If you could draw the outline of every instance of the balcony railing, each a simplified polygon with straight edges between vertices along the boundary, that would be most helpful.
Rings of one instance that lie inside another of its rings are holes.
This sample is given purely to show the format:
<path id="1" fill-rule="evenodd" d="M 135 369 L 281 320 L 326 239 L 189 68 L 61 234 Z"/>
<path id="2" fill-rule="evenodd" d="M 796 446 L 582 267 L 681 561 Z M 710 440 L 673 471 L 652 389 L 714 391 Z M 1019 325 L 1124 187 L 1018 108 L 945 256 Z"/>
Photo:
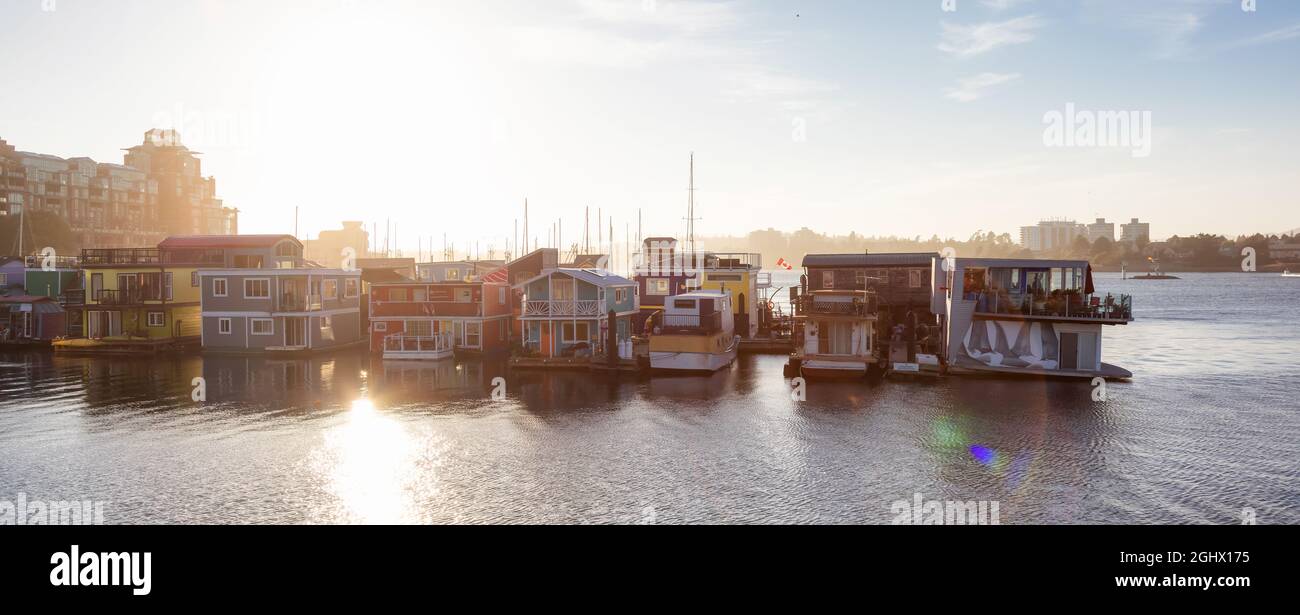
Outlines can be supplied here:
<path id="1" fill-rule="evenodd" d="M 976 303 L 975 313 L 1041 317 L 1129 321 L 1133 320 L 1132 297 L 1126 294 L 1086 295 L 1075 293 L 1055 295 L 1014 295 L 982 293 L 967 296 Z"/>
<path id="2" fill-rule="evenodd" d="M 833 295 L 824 295 L 820 293 L 812 293 L 798 296 L 795 300 L 793 305 L 796 315 L 803 316 L 821 315 L 834 316 L 854 316 L 863 317 L 872 316 L 877 313 L 877 297 L 874 292 L 864 291 L 853 291 L 849 293 L 837 293 Z"/>
<path id="3" fill-rule="evenodd" d="M 82 266 L 108 265 L 157 265 L 162 263 L 161 252 L 156 248 L 112 248 L 108 249 L 82 249 L 80 261 Z"/>
<path id="4" fill-rule="evenodd" d="M 664 314 L 662 322 L 662 333 L 693 333 L 708 334 L 717 332 L 722 329 L 722 312 L 715 311 L 704 314 Z"/>
<path id="5" fill-rule="evenodd" d="M 282 296 L 276 311 L 287 312 L 313 311 L 322 309 L 321 302 L 321 295 L 301 295 L 287 294 Z"/>
<path id="6" fill-rule="evenodd" d="M 602 302 L 598 300 L 552 301 L 530 301 L 525 302 L 523 313 L 523 317 L 597 317 L 603 314 Z"/>
<path id="7" fill-rule="evenodd" d="M 772 285 L 772 278 L 770 272 L 759 272 L 756 276 L 756 285 L 758 289 L 770 288 Z"/>
<path id="8" fill-rule="evenodd" d="M 400 333 L 389 335 L 384 338 L 384 351 L 389 352 L 402 352 L 417 353 L 447 351 L 454 350 L 453 337 L 451 332 L 443 332 L 429 336 L 411 336 Z"/>
<path id="9" fill-rule="evenodd" d="M 39 255 L 29 255 L 25 257 L 25 266 L 29 269 L 44 269 L 47 264 L 56 269 L 79 269 L 79 258 L 72 256 L 62 256 L 46 257 Z"/>
<path id="10" fill-rule="evenodd" d="M 103 305 L 132 305 L 142 303 L 146 300 L 161 301 L 161 293 L 153 292 L 147 292 L 143 289 L 135 289 L 102 289 L 95 292 L 94 297 L 96 303 Z"/>

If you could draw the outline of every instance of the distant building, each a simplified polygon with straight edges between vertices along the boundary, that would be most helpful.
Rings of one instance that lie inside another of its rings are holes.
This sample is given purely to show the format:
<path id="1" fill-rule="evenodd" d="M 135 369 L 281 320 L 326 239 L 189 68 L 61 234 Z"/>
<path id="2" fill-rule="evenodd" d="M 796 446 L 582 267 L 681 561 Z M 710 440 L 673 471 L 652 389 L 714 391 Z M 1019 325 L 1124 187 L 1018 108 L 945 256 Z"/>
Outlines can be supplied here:
<path id="1" fill-rule="evenodd" d="M 1077 237 L 1089 235 L 1085 226 L 1074 221 L 1061 219 L 1063 220 L 1042 220 L 1035 226 L 1021 227 L 1021 246 L 1033 251 L 1045 251 L 1071 245 Z"/>
<path id="2" fill-rule="evenodd" d="M 1101 238 L 1105 238 L 1112 242 L 1115 241 L 1115 224 L 1112 222 L 1108 222 L 1103 218 L 1096 218 L 1095 222 L 1087 225 L 1087 235 L 1090 242 L 1095 242 Z"/>
<path id="3" fill-rule="evenodd" d="M 318 239 L 307 242 L 305 254 L 308 259 L 328 267 L 340 267 L 342 263 L 342 256 L 345 249 L 351 248 L 356 258 L 363 258 L 369 256 L 369 234 L 365 229 L 363 222 L 357 221 L 343 221 L 341 229 L 323 230 L 318 234 Z"/>
<path id="4" fill-rule="evenodd" d="M 1149 224 L 1145 222 L 1140 222 L 1138 218 L 1131 218 L 1130 223 L 1121 225 L 1121 241 L 1128 242 L 1137 242 L 1139 238 L 1145 237 L 1149 242 L 1151 238 Z"/>
<path id="5" fill-rule="evenodd" d="M 1269 256 L 1274 260 L 1284 262 L 1300 262 L 1300 242 L 1290 241 L 1279 239 L 1269 240 Z"/>
<path id="6" fill-rule="evenodd" d="M 105 248 L 153 245 L 169 234 L 237 234 L 237 210 L 225 207 L 215 196 L 215 178 L 202 178 L 200 160 L 182 144 L 176 131 L 154 129 L 145 133 L 143 144 L 125 150 L 124 164 L 99 163 L 88 157 L 63 158 L 51 155 L 19 151 L 0 138 L 0 215 L 13 215 L 26 211 L 52 212 L 65 220 L 84 248 Z"/>

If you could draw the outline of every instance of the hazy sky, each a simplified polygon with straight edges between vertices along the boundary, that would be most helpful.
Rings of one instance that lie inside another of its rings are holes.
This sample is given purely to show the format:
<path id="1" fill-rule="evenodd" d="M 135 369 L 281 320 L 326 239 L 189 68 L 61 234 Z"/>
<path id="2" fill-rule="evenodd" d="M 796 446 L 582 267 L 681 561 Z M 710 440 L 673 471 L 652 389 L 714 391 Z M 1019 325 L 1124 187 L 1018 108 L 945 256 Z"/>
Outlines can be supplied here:
<path id="1" fill-rule="evenodd" d="M 545 240 L 545 225 L 562 216 L 566 243 L 577 238 L 584 205 L 613 214 L 618 238 L 643 209 L 646 234 L 680 234 L 685 216 L 688 154 L 695 151 L 700 234 L 740 234 L 756 228 L 963 237 L 979 229 L 1011 232 L 1042 217 L 1149 219 L 1156 239 L 1175 233 L 1281 231 L 1299 226 L 1300 3 L 1288 0 L 1218 1 L 910 0 L 831 2 L 682 2 L 667 0 L 368 2 L 361 0 L 248 1 L 6 0 L 0 6 L 0 136 L 22 150 L 121 162 L 120 149 L 138 143 L 148 127 L 179 127 L 186 144 L 204 153 L 204 172 L 217 177 L 219 196 L 240 209 L 242 232 L 292 232 L 294 205 L 301 206 L 303 237 L 347 219 L 400 222 L 402 244 L 412 248 L 417 235 L 502 245 L 528 196 L 534 233 Z M 1046 120 L 1072 103 L 1076 118 L 1118 111 L 1133 119 L 1131 142 L 1091 142 L 1083 132 L 1052 144 Z"/>

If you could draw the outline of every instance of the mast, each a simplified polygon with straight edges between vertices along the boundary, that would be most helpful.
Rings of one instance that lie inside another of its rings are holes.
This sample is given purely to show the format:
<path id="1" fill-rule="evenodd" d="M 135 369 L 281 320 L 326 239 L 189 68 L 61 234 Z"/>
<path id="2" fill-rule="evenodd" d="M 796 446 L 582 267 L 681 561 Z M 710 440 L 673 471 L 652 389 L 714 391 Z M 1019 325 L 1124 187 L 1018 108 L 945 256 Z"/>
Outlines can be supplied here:
<path id="1" fill-rule="evenodd" d="M 687 237 L 687 245 L 689 252 L 693 258 L 696 251 L 694 225 L 696 218 L 694 214 L 694 196 L 693 151 L 690 156 L 688 195 Z"/>

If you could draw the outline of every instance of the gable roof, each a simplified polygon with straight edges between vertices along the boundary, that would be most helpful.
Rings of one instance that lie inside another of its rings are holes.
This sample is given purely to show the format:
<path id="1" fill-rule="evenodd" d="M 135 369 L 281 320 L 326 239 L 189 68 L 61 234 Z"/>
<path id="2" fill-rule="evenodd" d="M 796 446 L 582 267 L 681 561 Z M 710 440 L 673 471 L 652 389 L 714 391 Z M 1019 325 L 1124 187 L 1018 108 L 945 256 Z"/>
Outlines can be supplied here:
<path id="1" fill-rule="evenodd" d="M 632 286 L 637 284 L 631 280 L 602 270 L 571 268 L 558 268 L 546 270 L 531 278 L 514 285 L 517 288 L 523 286 L 543 277 L 556 273 L 561 273 L 599 287 Z"/>
<path id="2" fill-rule="evenodd" d="M 185 235 L 169 236 L 156 246 L 161 249 L 186 248 L 242 248 L 273 247 L 281 241 L 289 240 L 301 245 L 299 241 L 291 235 L 283 234 L 255 234 L 251 235 Z"/>

